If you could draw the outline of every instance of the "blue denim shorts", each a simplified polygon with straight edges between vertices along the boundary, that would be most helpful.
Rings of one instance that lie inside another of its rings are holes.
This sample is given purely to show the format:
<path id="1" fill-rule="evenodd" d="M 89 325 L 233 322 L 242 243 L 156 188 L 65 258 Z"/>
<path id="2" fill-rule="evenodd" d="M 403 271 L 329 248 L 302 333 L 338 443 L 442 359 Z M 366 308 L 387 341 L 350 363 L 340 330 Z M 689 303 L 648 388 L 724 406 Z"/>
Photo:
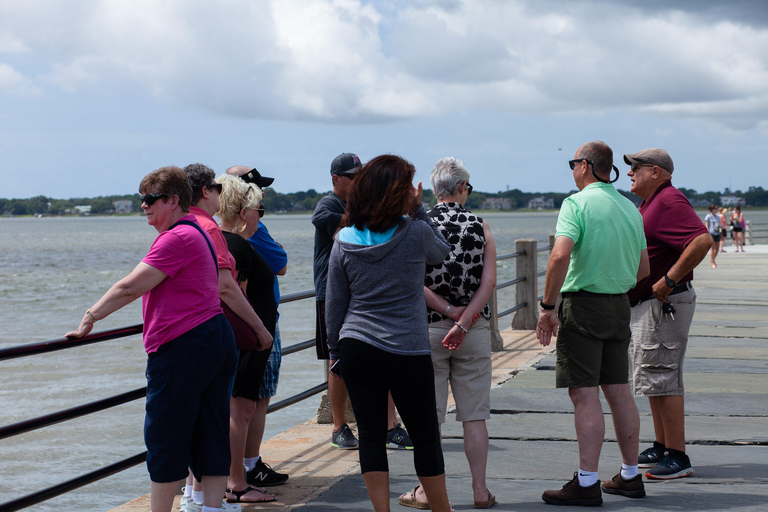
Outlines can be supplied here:
<path id="1" fill-rule="evenodd" d="M 144 430 L 145 441 L 148 452 L 147 465 L 151 480 L 157 483 L 170 483 L 186 478 L 189 467 L 198 481 L 204 476 L 224 476 L 229 474 L 230 462 L 229 431 L 229 404 L 238 356 L 234 335 L 223 314 L 219 314 L 160 347 L 157 351 L 149 355 L 146 372 L 147 382 L 146 412 Z"/>
<path id="2" fill-rule="evenodd" d="M 259 394 L 259 398 L 269 398 L 275 396 L 277 392 L 279 373 L 282 358 L 281 341 L 279 327 L 276 323 L 273 346 L 268 360 L 260 388 Z"/>

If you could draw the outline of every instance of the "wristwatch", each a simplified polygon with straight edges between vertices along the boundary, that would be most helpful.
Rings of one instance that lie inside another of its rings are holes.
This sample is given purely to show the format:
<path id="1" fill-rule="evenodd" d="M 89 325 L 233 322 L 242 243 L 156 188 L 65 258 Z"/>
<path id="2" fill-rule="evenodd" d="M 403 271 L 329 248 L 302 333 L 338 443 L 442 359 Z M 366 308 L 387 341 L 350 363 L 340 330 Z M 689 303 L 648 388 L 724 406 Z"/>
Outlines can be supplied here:
<path id="1" fill-rule="evenodd" d="M 676 285 L 675 281 L 672 280 L 669 276 L 665 274 L 664 277 L 666 285 L 670 288 L 674 288 Z"/>
<path id="2" fill-rule="evenodd" d="M 555 309 L 555 305 L 553 304 L 554 305 L 544 304 L 543 299 L 540 301 L 540 305 L 542 309 L 547 310 L 553 310 Z"/>

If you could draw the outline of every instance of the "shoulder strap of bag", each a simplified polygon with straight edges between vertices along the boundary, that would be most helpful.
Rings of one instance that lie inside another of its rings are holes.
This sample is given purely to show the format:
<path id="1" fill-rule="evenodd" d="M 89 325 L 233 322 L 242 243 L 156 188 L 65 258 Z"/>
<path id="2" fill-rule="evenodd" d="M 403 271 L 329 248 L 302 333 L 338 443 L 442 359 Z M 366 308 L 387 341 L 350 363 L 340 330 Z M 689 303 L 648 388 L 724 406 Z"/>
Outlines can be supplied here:
<path id="1" fill-rule="evenodd" d="M 185 220 L 179 220 L 168 229 L 171 230 L 175 227 L 182 224 L 191 226 L 198 230 L 201 234 L 206 242 L 208 246 L 214 261 L 217 277 L 218 275 L 218 263 L 215 251 L 214 250 L 209 239 L 205 234 L 201 227 L 197 224 L 193 222 Z"/>

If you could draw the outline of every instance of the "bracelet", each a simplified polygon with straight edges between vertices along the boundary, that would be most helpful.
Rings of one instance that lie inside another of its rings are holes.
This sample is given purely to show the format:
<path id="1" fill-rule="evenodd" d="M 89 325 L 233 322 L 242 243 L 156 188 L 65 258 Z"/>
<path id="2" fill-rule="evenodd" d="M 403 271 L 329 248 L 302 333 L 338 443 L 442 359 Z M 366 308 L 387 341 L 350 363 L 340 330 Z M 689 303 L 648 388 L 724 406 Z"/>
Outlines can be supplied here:
<path id="1" fill-rule="evenodd" d="M 468 330 L 461 325 L 457 320 L 455 323 L 455 325 L 466 335 L 468 332 Z"/>
<path id="2" fill-rule="evenodd" d="M 542 309 L 547 310 L 553 310 L 555 309 L 555 305 L 554 304 L 550 305 L 548 304 L 544 304 L 543 299 L 540 301 L 540 305 Z"/>
<path id="3" fill-rule="evenodd" d="M 449 303 L 448 303 L 445 309 L 443 314 L 444 316 L 448 316 L 448 312 L 449 313 L 451 308 L 451 304 Z"/>
<path id="4" fill-rule="evenodd" d="M 86 311 L 86 314 L 90 320 L 94 323 L 96 322 L 96 320 L 93 315 L 90 308 Z"/>

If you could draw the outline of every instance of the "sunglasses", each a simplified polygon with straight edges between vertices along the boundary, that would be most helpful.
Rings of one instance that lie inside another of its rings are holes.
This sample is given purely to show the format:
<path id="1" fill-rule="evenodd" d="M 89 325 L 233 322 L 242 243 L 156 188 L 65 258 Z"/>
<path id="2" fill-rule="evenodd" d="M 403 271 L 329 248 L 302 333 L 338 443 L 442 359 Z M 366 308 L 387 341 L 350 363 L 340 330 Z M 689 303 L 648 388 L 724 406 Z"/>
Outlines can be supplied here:
<path id="1" fill-rule="evenodd" d="M 473 190 L 473 186 L 468 182 L 466 182 L 466 186 L 468 193 L 467 191 L 467 195 L 471 195 L 471 194 Z"/>
<path id="2" fill-rule="evenodd" d="M 162 198 L 167 198 L 168 195 L 160 193 L 149 193 L 145 195 L 141 196 L 140 195 L 141 203 L 145 204 L 150 207 L 158 200 Z"/>
<path id="3" fill-rule="evenodd" d="M 255 210 L 259 212 L 259 216 L 260 218 L 264 216 L 265 212 L 265 209 L 262 205 L 262 207 Z"/>
<path id="4" fill-rule="evenodd" d="M 634 172 L 638 170 L 643 167 L 653 167 L 654 165 L 655 164 L 639 163 L 633 163 L 631 166 L 631 170 Z"/>
<path id="5" fill-rule="evenodd" d="M 587 159 L 581 159 L 569 160 L 569 166 L 571 170 L 575 170 L 575 165 L 583 161 L 587 162 L 587 164 L 594 167 L 591 161 Z"/>
<path id="6" fill-rule="evenodd" d="M 218 183 L 212 183 L 214 184 L 205 185 L 206 188 L 211 189 L 216 189 L 219 194 L 221 193 L 223 186 L 222 184 Z"/>
<path id="7" fill-rule="evenodd" d="M 339 173 L 338 176 L 349 178 L 349 179 L 353 179 L 355 175 L 355 173 L 346 172 L 344 173 Z"/>

